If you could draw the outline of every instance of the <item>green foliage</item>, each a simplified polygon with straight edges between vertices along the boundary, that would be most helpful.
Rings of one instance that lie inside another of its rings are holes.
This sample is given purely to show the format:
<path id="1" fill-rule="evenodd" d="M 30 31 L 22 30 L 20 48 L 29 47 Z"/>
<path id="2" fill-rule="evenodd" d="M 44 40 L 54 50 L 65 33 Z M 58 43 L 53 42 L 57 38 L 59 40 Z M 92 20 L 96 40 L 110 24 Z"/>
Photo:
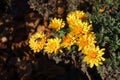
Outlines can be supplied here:
<path id="1" fill-rule="evenodd" d="M 120 72 L 120 67 L 119 69 L 120 63 L 120 13 L 119 8 L 120 4 L 119 0 L 114 1 L 112 0 L 104 0 L 106 1 L 102 4 L 98 4 L 101 3 L 96 1 L 96 3 L 94 5 L 95 8 L 93 13 L 88 15 L 91 17 L 89 17 L 89 21 L 92 21 L 93 27 L 94 32 L 96 33 L 97 39 L 98 42 L 96 43 L 98 44 L 102 47 L 105 47 L 106 48 L 106 52 L 105 54 L 106 60 L 104 64 L 105 64 L 106 69 L 108 69 L 108 72 L 112 72 L 117 74 L 117 72 Z M 99 9 L 103 8 L 102 9 L 104 8 L 105 10 L 102 14 L 101 12 L 100 14 Z M 98 70 L 101 74 L 103 73 L 101 69 L 99 67 Z"/>

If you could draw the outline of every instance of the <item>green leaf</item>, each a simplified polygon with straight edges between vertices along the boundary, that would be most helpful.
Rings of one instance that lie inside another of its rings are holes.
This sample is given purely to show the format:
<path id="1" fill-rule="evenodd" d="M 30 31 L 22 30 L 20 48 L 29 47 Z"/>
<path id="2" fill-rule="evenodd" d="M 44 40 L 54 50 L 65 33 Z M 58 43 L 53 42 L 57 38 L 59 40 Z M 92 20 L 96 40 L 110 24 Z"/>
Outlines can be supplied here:
<path id="1" fill-rule="evenodd" d="M 118 40 L 117 40 L 116 44 L 119 45 L 120 45 L 120 39 Z"/>
<path id="2" fill-rule="evenodd" d="M 71 50 L 76 51 L 78 50 L 78 47 L 76 45 L 72 45 L 71 48 Z"/>
<path id="3" fill-rule="evenodd" d="M 104 36 L 104 41 L 110 41 L 109 37 L 107 35 L 105 38 Z"/>
<path id="4" fill-rule="evenodd" d="M 59 33 L 59 37 L 64 37 L 66 32 L 62 30 L 59 30 L 58 33 Z"/>

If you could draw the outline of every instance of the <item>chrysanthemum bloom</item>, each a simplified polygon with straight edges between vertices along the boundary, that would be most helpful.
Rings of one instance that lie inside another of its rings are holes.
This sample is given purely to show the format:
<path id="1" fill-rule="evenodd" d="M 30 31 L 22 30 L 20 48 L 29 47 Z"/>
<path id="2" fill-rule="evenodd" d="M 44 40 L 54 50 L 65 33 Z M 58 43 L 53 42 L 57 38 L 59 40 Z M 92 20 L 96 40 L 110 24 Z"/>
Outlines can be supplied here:
<path id="1" fill-rule="evenodd" d="M 83 34 L 89 34 L 87 33 L 91 32 L 92 28 L 92 25 L 90 25 L 86 22 L 78 21 L 77 22 L 73 23 L 75 24 L 69 25 L 71 32 L 69 32 L 73 35 L 75 35 L 76 39 L 78 35 L 79 36 Z"/>
<path id="2" fill-rule="evenodd" d="M 91 32 L 91 33 L 83 35 L 82 35 L 77 39 L 76 44 L 78 45 L 79 49 L 77 50 L 81 51 L 79 50 L 84 50 L 85 47 L 85 49 L 88 48 L 89 45 L 94 45 L 96 42 L 96 38 L 95 34 Z"/>
<path id="3" fill-rule="evenodd" d="M 49 53 L 47 54 L 52 53 L 57 54 L 59 52 L 61 45 L 60 47 L 61 40 L 62 39 L 60 39 L 56 37 L 57 38 L 53 38 L 49 39 L 48 40 L 45 47 L 44 48 L 44 52 Z"/>
<path id="4" fill-rule="evenodd" d="M 84 26 L 82 21 L 76 21 L 75 23 L 69 26 L 71 31 L 71 35 L 73 33 L 75 35 L 80 35 L 84 32 L 83 31 Z"/>
<path id="5" fill-rule="evenodd" d="M 83 34 L 87 34 L 91 32 L 92 30 L 92 25 L 87 22 L 83 22 L 82 25 L 83 26 L 84 26 L 82 33 Z"/>
<path id="6" fill-rule="evenodd" d="M 61 19 L 53 18 L 55 19 L 52 19 L 49 25 L 49 29 L 50 28 L 57 30 L 57 31 L 64 27 L 65 25 L 64 21 Z"/>
<path id="7" fill-rule="evenodd" d="M 42 33 L 37 33 L 33 34 L 30 38 L 29 43 L 30 48 L 35 52 L 33 53 L 40 52 L 42 50 L 46 42 L 46 38 L 45 34 L 41 32 Z"/>
<path id="8" fill-rule="evenodd" d="M 97 45 L 97 47 L 93 46 L 94 47 L 87 48 L 85 53 L 86 55 L 83 60 L 85 62 L 90 65 L 91 69 L 94 65 L 96 66 L 101 65 L 104 60 L 105 62 L 105 58 L 101 57 L 104 55 L 104 50 L 106 49 L 102 48 L 104 49 L 100 49 Z"/>
<path id="9" fill-rule="evenodd" d="M 70 49 L 71 45 L 73 45 L 75 43 L 75 39 L 72 35 L 68 33 L 63 39 L 61 46 L 65 48 Z"/>
<path id="10" fill-rule="evenodd" d="M 77 18 L 76 20 L 76 15 L 72 14 L 74 12 L 70 13 L 67 15 L 67 23 L 70 25 L 76 22 Z"/>
<path id="11" fill-rule="evenodd" d="M 69 25 L 73 24 L 74 23 L 78 20 L 83 20 L 87 19 L 88 15 L 86 14 L 82 11 L 76 10 L 77 11 L 70 12 L 67 16 L 67 21 Z"/>
<path id="12" fill-rule="evenodd" d="M 75 14 L 77 18 L 81 20 L 86 20 L 88 17 L 88 15 L 82 11 L 77 10 L 75 11 L 74 12 L 74 16 Z"/>

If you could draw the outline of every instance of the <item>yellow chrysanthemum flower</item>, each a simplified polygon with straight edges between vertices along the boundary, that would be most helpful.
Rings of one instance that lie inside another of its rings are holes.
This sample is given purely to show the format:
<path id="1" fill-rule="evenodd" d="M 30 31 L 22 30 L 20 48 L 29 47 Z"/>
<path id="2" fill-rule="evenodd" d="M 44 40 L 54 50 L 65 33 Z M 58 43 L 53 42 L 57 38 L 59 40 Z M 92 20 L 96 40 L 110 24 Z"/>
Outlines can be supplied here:
<path id="1" fill-rule="evenodd" d="M 76 20 L 76 15 L 74 15 L 71 13 L 70 12 L 67 16 L 67 23 L 70 25 L 76 22 L 77 18 Z"/>
<path id="2" fill-rule="evenodd" d="M 91 32 L 92 28 L 92 25 L 90 25 L 86 22 L 78 21 L 77 22 L 69 26 L 71 31 L 70 33 L 73 35 L 75 35 L 75 37 L 79 36 L 83 34 L 89 34 L 87 33 Z"/>
<path id="3" fill-rule="evenodd" d="M 81 20 L 84 20 L 88 18 L 88 15 L 82 11 L 77 10 L 74 12 L 74 16 L 75 14 L 77 18 Z"/>
<path id="4" fill-rule="evenodd" d="M 82 11 L 76 10 L 77 11 L 70 12 L 67 16 L 67 21 L 69 25 L 73 24 L 74 23 L 78 20 L 83 20 L 87 19 L 88 15 L 86 14 Z"/>
<path id="5" fill-rule="evenodd" d="M 42 50 L 46 42 L 46 38 L 45 34 L 41 32 L 42 33 L 37 33 L 33 34 L 30 38 L 29 43 L 30 48 L 35 52 L 33 53 L 40 52 Z"/>
<path id="6" fill-rule="evenodd" d="M 104 50 L 106 49 L 101 49 L 97 46 L 98 47 L 92 46 L 94 47 L 87 48 L 85 52 L 86 54 L 86 55 L 83 60 L 85 62 L 90 65 L 91 69 L 94 65 L 96 66 L 100 65 L 100 63 L 101 65 L 104 60 L 105 62 L 105 58 L 101 57 L 104 55 Z"/>
<path id="7" fill-rule="evenodd" d="M 76 44 L 78 45 L 79 49 L 77 50 L 81 51 L 79 50 L 84 50 L 84 48 L 86 48 L 90 45 L 94 45 L 96 42 L 96 38 L 95 34 L 91 32 L 91 33 L 83 35 L 80 36 L 77 40 Z"/>
<path id="8" fill-rule="evenodd" d="M 69 26 L 71 31 L 71 33 L 73 33 L 75 35 L 79 35 L 83 33 L 83 29 L 84 27 L 82 21 L 78 21 L 73 24 Z"/>
<path id="9" fill-rule="evenodd" d="M 45 47 L 44 48 L 44 52 L 49 53 L 53 53 L 57 54 L 59 52 L 61 45 L 60 47 L 61 40 L 62 39 L 60 39 L 56 37 L 57 38 L 48 39 L 48 40 Z"/>
<path id="10" fill-rule="evenodd" d="M 84 26 L 82 33 L 85 34 L 87 34 L 91 32 L 92 30 L 92 25 L 87 22 L 83 22 L 82 25 L 83 26 Z"/>
<path id="11" fill-rule="evenodd" d="M 61 19 L 53 18 L 55 19 L 52 19 L 49 25 L 49 29 L 50 28 L 57 30 L 57 31 L 64 27 L 65 25 L 64 21 Z"/>
<path id="12" fill-rule="evenodd" d="M 71 45 L 73 45 L 75 43 L 75 39 L 70 33 L 68 34 L 63 38 L 63 42 L 62 42 L 61 46 L 65 48 L 70 49 Z"/>

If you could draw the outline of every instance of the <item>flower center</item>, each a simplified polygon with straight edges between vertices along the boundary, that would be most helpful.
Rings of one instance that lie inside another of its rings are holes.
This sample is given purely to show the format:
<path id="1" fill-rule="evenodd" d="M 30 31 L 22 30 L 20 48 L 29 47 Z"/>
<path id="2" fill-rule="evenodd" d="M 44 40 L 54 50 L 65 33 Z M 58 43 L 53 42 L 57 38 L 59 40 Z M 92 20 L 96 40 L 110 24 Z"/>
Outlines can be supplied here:
<path id="1" fill-rule="evenodd" d="M 58 23 L 55 23 L 54 28 L 58 29 L 59 27 Z"/>
<path id="2" fill-rule="evenodd" d="M 97 57 L 97 53 L 93 51 L 92 50 L 89 54 L 89 57 L 92 58 L 96 58 Z"/>

